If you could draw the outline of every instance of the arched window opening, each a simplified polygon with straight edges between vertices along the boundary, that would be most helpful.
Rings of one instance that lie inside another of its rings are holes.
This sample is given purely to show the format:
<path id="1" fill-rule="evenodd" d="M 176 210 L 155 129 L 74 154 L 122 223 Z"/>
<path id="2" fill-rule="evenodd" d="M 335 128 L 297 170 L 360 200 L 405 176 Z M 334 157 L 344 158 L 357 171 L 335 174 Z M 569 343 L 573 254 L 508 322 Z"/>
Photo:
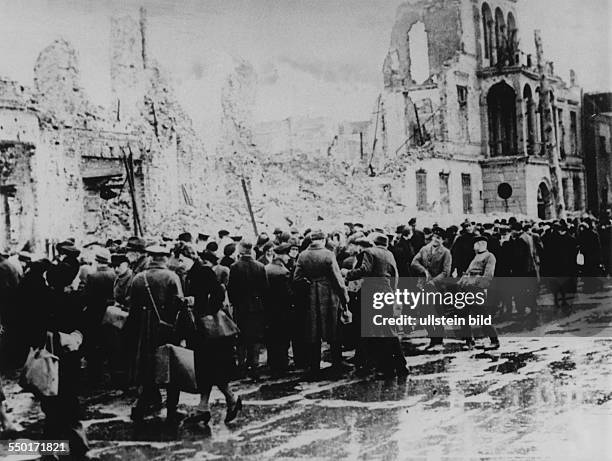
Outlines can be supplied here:
<path id="1" fill-rule="evenodd" d="M 410 58 L 410 71 L 413 82 L 414 81 L 418 84 L 424 83 L 430 76 L 428 41 L 427 34 L 425 30 L 425 26 L 423 22 L 416 22 L 411 28 L 408 34 Z"/>
<path id="2" fill-rule="evenodd" d="M 543 105 L 543 101 L 539 86 L 537 86 L 535 92 L 537 95 L 538 100 L 536 106 L 536 129 L 535 131 L 537 148 L 536 153 L 540 155 L 545 155 L 545 148 L 543 140 L 545 139 L 543 117 L 543 110 L 542 112 Z"/>
<path id="3" fill-rule="evenodd" d="M 518 46 L 517 37 L 518 33 L 514 16 L 510 11 L 507 17 L 506 31 L 507 39 L 507 58 L 509 62 L 509 65 L 513 65 L 518 64 Z"/>
<path id="4" fill-rule="evenodd" d="M 482 8 L 483 35 L 484 49 L 484 54 L 485 58 L 493 60 L 492 48 L 493 42 L 492 35 L 493 19 L 491 9 L 487 3 L 483 3 Z"/>
<path id="5" fill-rule="evenodd" d="M 537 196 L 537 200 L 538 218 L 540 219 L 547 220 L 552 218 L 552 203 L 550 190 L 545 182 L 541 182 L 538 188 Z"/>
<path id="6" fill-rule="evenodd" d="M 506 27 L 505 22 L 504 15 L 500 8 L 497 8 L 495 12 L 495 47 L 497 51 L 497 63 L 504 64 L 502 56 L 504 56 L 505 45 L 506 31 Z"/>
<path id="7" fill-rule="evenodd" d="M 487 96 L 487 101 L 489 128 L 489 143 L 491 156 L 502 156 L 515 155 L 517 151 L 516 100 L 516 95 L 513 89 L 503 81 L 491 87 Z"/>
<path id="8" fill-rule="evenodd" d="M 535 152 L 536 136 L 536 121 L 535 106 L 531 87 L 527 84 L 524 88 L 523 94 L 524 108 L 524 119 L 526 123 L 526 129 L 527 151 L 530 155 Z"/>

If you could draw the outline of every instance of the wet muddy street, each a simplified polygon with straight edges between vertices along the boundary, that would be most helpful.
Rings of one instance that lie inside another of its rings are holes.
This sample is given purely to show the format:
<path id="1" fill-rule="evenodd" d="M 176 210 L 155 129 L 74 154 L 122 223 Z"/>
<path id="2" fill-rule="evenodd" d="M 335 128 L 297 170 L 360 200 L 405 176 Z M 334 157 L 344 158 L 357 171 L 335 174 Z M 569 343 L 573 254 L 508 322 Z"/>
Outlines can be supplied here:
<path id="1" fill-rule="evenodd" d="M 340 377 L 328 375 L 316 382 L 305 382 L 297 372 L 281 379 L 245 380 L 234 384 L 245 402 L 243 414 L 229 426 L 224 425 L 225 407 L 221 393 L 213 394 L 213 417 L 209 428 L 187 423 L 174 430 L 164 424 L 164 410 L 138 428 L 131 423 L 128 412 L 135 398 L 116 391 L 91 391 L 87 397 L 86 429 L 93 448 L 91 455 L 104 460 L 305 459 L 498 459 L 610 459 L 610 422 L 612 418 L 612 336 L 608 306 L 585 300 L 574 303 L 575 311 L 568 316 L 557 315 L 544 297 L 542 303 L 542 325 L 527 330 L 520 336 L 502 335 L 500 350 L 488 350 L 482 346 L 470 351 L 462 350 L 460 341 L 448 340 L 443 353 L 427 354 L 420 350 L 427 341 L 422 337 L 403 341 L 410 372 L 408 378 L 385 381 L 356 377 L 352 372 Z M 24 429 L 21 437 L 38 438 L 41 428 L 39 405 L 12 383 L 7 388 L 13 416 Z M 198 403 L 198 396 L 182 394 L 181 409 L 185 411 Z M 520 331 L 515 322 L 509 321 L 501 325 L 501 331 Z"/>

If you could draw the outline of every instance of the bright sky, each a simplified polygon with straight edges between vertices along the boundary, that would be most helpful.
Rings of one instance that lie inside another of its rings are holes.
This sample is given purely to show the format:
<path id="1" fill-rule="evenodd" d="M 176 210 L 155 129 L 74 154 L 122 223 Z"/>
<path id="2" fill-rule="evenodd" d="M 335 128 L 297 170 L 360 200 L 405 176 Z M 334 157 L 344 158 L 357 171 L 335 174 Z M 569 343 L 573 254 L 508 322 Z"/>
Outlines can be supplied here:
<path id="1" fill-rule="evenodd" d="M 368 119 L 376 97 L 382 86 L 381 68 L 388 48 L 391 30 L 400 0 L 152 0 L 146 2 L 132 0 L 0 0 L 0 75 L 28 84 L 32 83 L 32 69 L 38 53 L 55 38 L 64 37 L 78 50 L 84 87 L 95 102 L 106 105 L 109 94 L 109 49 L 110 17 L 114 14 L 136 13 L 143 2 L 148 10 L 149 53 L 171 71 L 187 108 L 198 119 L 196 112 L 202 108 L 199 99 L 203 76 L 212 73 L 221 53 L 239 56 L 251 62 L 259 74 L 258 102 L 255 113 L 258 120 L 280 119 L 292 115 L 327 116 L 338 119 Z M 612 0 L 519 0 L 518 24 L 521 30 L 521 48 L 533 49 L 533 28 L 542 28 L 546 56 L 556 62 L 556 69 L 567 81 L 570 66 L 576 69 L 579 81 L 586 90 L 612 90 L 612 39 L 610 32 L 612 21 Z"/>

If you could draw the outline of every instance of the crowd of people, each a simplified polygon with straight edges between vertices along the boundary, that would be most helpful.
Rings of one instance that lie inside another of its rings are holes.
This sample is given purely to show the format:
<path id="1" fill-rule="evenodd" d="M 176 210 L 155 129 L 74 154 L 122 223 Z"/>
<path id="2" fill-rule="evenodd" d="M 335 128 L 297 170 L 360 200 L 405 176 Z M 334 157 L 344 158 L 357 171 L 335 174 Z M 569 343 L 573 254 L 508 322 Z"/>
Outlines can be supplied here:
<path id="1" fill-rule="evenodd" d="M 25 251 L 0 256 L 0 297 L 2 304 L 1 362 L 4 370 L 22 367 L 31 347 L 43 347 L 49 342 L 60 358 L 59 395 L 41 398 L 45 439 L 69 440 L 73 457 L 86 456 L 88 445 L 80 420 L 82 412 L 78 397 L 83 385 L 107 385 L 122 389 L 138 388 L 138 397 L 130 415 L 136 424 L 162 408 L 162 396 L 155 378 L 155 351 L 161 344 L 173 343 L 193 350 L 196 383 L 200 402 L 193 417 L 205 425 L 211 420 L 209 400 L 213 385 L 223 393 L 227 402 L 226 424 L 239 416 L 243 402 L 231 389 L 231 381 L 245 377 L 260 380 L 263 372 L 279 377 L 293 369 L 304 370 L 306 380 L 321 377 L 322 343 L 327 343 L 332 376 L 351 372 L 385 379 L 409 373 L 398 335 L 363 339 L 360 334 L 360 294 L 362 279 L 375 277 L 383 290 L 394 291 L 400 278 L 415 278 L 423 290 L 444 291 L 446 280 L 455 278 L 461 287 L 475 283 L 490 289 L 488 308 L 508 317 L 530 319 L 537 315 L 538 280 L 542 277 L 556 282 L 547 284 L 559 309 L 569 309 L 567 296 L 576 290 L 578 271 L 585 277 L 584 290 L 596 291 L 610 268 L 610 220 L 587 217 L 573 220 L 521 221 L 513 218 L 480 224 L 466 220 L 460 226 L 419 228 L 414 218 L 391 233 L 347 222 L 344 229 L 329 233 L 316 229 L 275 229 L 271 235 L 260 233 L 254 242 L 223 230 L 216 236 L 182 233 L 176 240 L 148 241 L 140 237 L 90 244 L 78 249 L 74 238 L 58 243 L 47 257 L 41 259 Z M 170 382 L 166 387 L 167 423 L 177 424 L 186 417 L 177 409 L 181 388 Z M 495 296 L 494 279 L 498 277 L 533 279 L 533 287 Z M 220 311 L 238 326 L 239 334 L 207 336 L 207 319 L 218 319 Z M 441 348 L 446 334 L 442 327 L 428 327 L 430 352 Z M 0 428 L 12 431 L 0 385 Z M 125 313 L 125 323 L 108 321 L 108 306 Z M 468 329 L 458 333 L 468 349 L 473 347 L 476 333 Z M 500 346 L 494 326 L 481 331 L 490 338 L 492 349 Z M 342 352 L 356 350 L 349 364 Z M 267 365 L 260 363 L 265 348 Z"/>

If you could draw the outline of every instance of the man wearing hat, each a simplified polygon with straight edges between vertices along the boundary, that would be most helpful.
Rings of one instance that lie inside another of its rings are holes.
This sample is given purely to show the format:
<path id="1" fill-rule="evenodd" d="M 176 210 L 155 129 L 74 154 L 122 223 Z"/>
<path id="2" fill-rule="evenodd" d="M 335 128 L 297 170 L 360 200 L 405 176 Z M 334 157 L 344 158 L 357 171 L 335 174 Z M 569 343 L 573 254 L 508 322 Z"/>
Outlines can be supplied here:
<path id="1" fill-rule="evenodd" d="M 456 268 L 458 277 L 459 276 L 463 275 L 475 255 L 473 248 L 473 242 L 475 237 L 476 237 L 474 224 L 466 219 L 461 225 L 462 231 L 456 239 L 451 248 L 452 260 L 453 267 L 450 269 L 452 274 Z"/>
<path id="2" fill-rule="evenodd" d="M 111 265 L 115 272 L 116 277 L 113 288 L 113 294 L 115 303 L 120 306 L 128 308 L 129 304 L 129 293 L 133 277 L 133 273 L 129 265 L 129 261 L 126 254 L 115 253 L 111 255 Z"/>
<path id="3" fill-rule="evenodd" d="M 104 361 L 106 354 L 104 347 L 104 332 L 102 328 L 102 320 L 108 306 L 114 304 L 114 284 L 116 277 L 114 270 L 110 267 L 111 261 L 111 253 L 107 248 L 99 247 L 95 250 L 93 271 L 87 277 L 84 284 L 83 294 L 86 307 L 85 313 L 86 337 L 85 349 L 86 353 L 88 377 L 93 384 L 101 382 L 104 372 Z"/>
<path id="4" fill-rule="evenodd" d="M 260 345 L 264 342 L 266 320 L 264 306 L 264 297 L 268 289 L 268 284 L 264 265 L 254 260 L 253 255 L 253 244 L 247 241 L 241 241 L 238 247 L 239 256 L 238 261 L 231 266 L 228 284 L 228 297 L 234 309 L 234 318 L 241 332 L 240 339 L 241 343 L 238 348 L 238 357 L 239 367 L 241 372 L 256 374 L 259 363 L 259 357 Z"/>
<path id="5" fill-rule="evenodd" d="M 413 217 L 408 221 L 408 226 L 411 230 L 412 234 L 410 238 L 412 246 L 416 254 L 426 243 L 425 234 L 423 231 L 417 229 L 416 224 L 417 226 L 417 219 Z"/>
<path id="6" fill-rule="evenodd" d="M 282 229 L 280 227 L 276 227 L 273 232 L 274 238 L 273 243 L 276 245 L 280 244 L 280 237 L 283 233 Z"/>
<path id="7" fill-rule="evenodd" d="M 265 298 L 265 304 L 267 324 L 267 336 L 266 340 L 268 352 L 268 365 L 274 373 L 285 373 L 288 367 L 288 353 L 291 329 L 292 301 L 290 287 L 291 275 L 286 266 L 289 260 L 289 251 L 292 246 L 286 242 L 273 248 L 273 254 L 272 261 L 264 267 L 268 281 L 268 291 Z"/>
<path id="8" fill-rule="evenodd" d="M 375 284 L 374 291 L 379 292 L 394 292 L 398 286 L 398 270 L 393 255 L 387 248 L 389 242 L 388 237 L 380 233 L 369 235 L 374 247 L 364 249 L 362 253 L 363 257 L 358 266 L 351 270 L 343 270 L 347 281 L 358 280 L 366 278 L 372 278 Z M 377 370 L 380 378 L 388 378 L 396 376 L 403 376 L 407 375 L 406 361 L 402 352 L 398 337 L 387 329 L 381 337 L 371 338 L 368 344 L 374 347 L 374 354 Z M 387 315 L 393 315 L 392 309 Z"/>
<path id="9" fill-rule="evenodd" d="M 270 263 L 274 257 L 274 252 L 273 250 L 275 246 L 274 242 L 268 241 L 261 249 L 262 255 L 256 260 L 264 265 L 264 266 Z M 276 246 L 280 246 L 280 242 L 276 245 Z"/>
<path id="10" fill-rule="evenodd" d="M 507 243 L 507 251 L 509 256 L 508 267 L 510 276 L 514 278 L 522 278 L 509 291 L 514 298 L 517 311 L 520 317 L 524 316 L 527 306 L 531 309 L 530 319 L 534 320 L 537 295 L 537 281 L 532 252 L 529 243 L 522 237 L 523 233 L 523 227 L 522 223 L 512 218 L 510 238 Z M 507 307 L 511 312 L 512 304 L 510 303 Z"/>
<path id="11" fill-rule="evenodd" d="M 439 291 L 442 287 L 444 280 L 450 276 L 452 261 L 451 252 L 443 246 L 444 236 L 444 231 L 440 228 L 436 228 L 432 233 L 432 240 L 419 251 L 413 260 L 411 267 L 414 274 L 424 277 L 424 289 L 428 291 Z M 427 348 L 435 351 L 439 351 L 443 349 L 443 344 L 444 330 L 442 326 L 438 326 L 432 325 L 427 328 L 430 343 Z M 444 313 L 439 306 L 429 306 L 430 313 L 437 316 L 443 315 Z"/>
<path id="12" fill-rule="evenodd" d="M 299 255 L 294 276 L 294 281 L 303 287 L 305 324 L 304 339 L 310 346 L 310 356 L 309 365 L 311 375 L 314 379 L 319 375 L 321 356 L 321 341 L 328 342 L 331 348 L 333 365 L 338 369 L 342 364 L 342 348 L 339 336 L 339 312 L 341 305 L 349 302 L 348 293 L 334 253 L 325 248 L 326 234 L 321 230 L 311 231 L 310 238 L 311 242 L 306 250 Z"/>
<path id="13" fill-rule="evenodd" d="M 135 275 L 132 285 L 129 316 L 125 327 L 128 344 L 129 364 L 129 377 L 131 384 L 142 386 L 139 396 L 131 415 L 134 422 L 141 422 L 147 413 L 157 411 L 161 406 L 161 397 L 159 386 L 155 384 L 154 365 L 155 350 L 160 346 L 172 341 L 172 325 L 174 324 L 183 294 L 181 283 L 178 275 L 167 267 L 170 250 L 164 247 L 156 245 L 146 248 L 146 253 L 152 257 L 147 269 Z M 179 391 L 171 386 L 167 390 L 167 421 L 173 423 L 177 421 L 179 414 L 177 410 Z"/>
<path id="14" fill-rule="evenodd" d="M 548 278 L 549 284 L 554 297 L 555 307 L 564 309 L 567 311 L 569 308 L 565 294 L 575 288 L 577 272 L 577 267 L 576 263 L 578 250 L 578 245 L 576 239 L 567 232 L 567 225 L 558 221 L 554 221 L 552 231 L 542 237 L 544 252 L 542 256 L 542 274 Z"/>
<path id="15" fill-rule="evenodd" d="M 137 274 L 146 269 L 149 259 L 145 251 L 146 243 L 144 239 L 135 236 L 129 238 L 126 245 L 126 255 L 130 262 L 130 267 L 134 275 Z"/>
<path id="16" fill-rule="evenodd" d="M 198 253 L 202 253 L 205 249 L 205 248 L 210 236 L 206 234 L 200 233 L 199 232 L 197 238 L 196 242 L 196 246 Z"/>
<path id="17" fill-rule="evenodd" d="M 416 253 L 413 243 L 414 241 L 412 237 L 414 236 L 412 227 L 403 225 L 398 227 L 396 231 L 399 231 L 395 242 L 391 249 L 396 262 L 400 277 L 410 277 L 411 273 L 410 270 L 410 266 Z"/>
<path id="18" fill-rule="evenodd" d="M 270 239 L 267 233 L 263 232 L 257 236 L 255 247 L 254 245 L 255 258 L 258 259 L 262 256 L 263 252 L 263 246 L 267 244 L 270 240 Z"/>
<path id="19" fill-rule="evenodd" d="M 237 244 L 235 243 L 230 243 L 223 248 L 223 256 L 219 262 L 219 264 L 228 268 L 228 269 L 237 261 L 234 257 L 236 252 Z"/>
<path id="20" fill-rule="evenodd" d="M 216 253 L 219 258 L 223 258 L 223 250 L 225 246 L 234 242 L 230 237 L 230 232 L 226 230 L 223 229 L 218 232 L 218 249 Z"/>
<path id="21" fill-rule="evenodd" d="M 482 291 L 488 289 L 494 277 L 495 272 L 496 260 L 495 256 L 487 250 L 488 237 L 484 236 L 479 236 L 474 239 L 474 248 L 475 256 L 468 267 L 464 276 L 460 279 L 459 284 L 460 289 L 465 290 L 473 290 Z M 482 332 L 489 337 L 491 342 L 491 348 L 495 349 L 499 348 L 499 342 L 495 328 L 491 325 L 482 325 Z M 462 313 L 466 318 L 470 314 L 474 316 L 487 314 L 487 307 L 471 305 L 464 308 Z M 473 333 L 468 321 L 462 329 L 466 345 L 470 350 L 474 345 Z M 490 305 L 488 299 L 486 305 Z"/>

